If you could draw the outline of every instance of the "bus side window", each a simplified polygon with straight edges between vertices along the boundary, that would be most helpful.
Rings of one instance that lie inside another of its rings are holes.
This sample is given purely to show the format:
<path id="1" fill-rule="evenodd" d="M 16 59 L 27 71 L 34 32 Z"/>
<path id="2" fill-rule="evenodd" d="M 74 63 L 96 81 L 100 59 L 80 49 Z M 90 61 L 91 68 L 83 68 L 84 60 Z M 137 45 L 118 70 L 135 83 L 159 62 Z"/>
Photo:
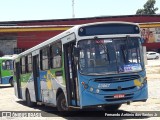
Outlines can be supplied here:
<path id="1" fill-rule="evenodd" d="M 7 60 L 6 63 L 6 69 L 9 70 L 10 70 L 10 61 Z"/>
<path id="2" fill-rule="evenodd" d="M 2 64 L 2 69 L 5 70 L 13 70 L 13 65 L 12 60 L 5 60 L 7 61 L 3 61 Z"/>
<path id="3" fill-rule="evenodd" d="M 49 68 L 49 56 L 48 58 L 49 52 L 48 47 L 46 47 L 42 49 L 41 52 L 41 58 L 40 56 L 41 60 L 41 70 L 48 70 Z"/>
<path id="4" fill-rule="evenodd" d="M 28 55 L 27 58 L 27 64 L 28 72 L 32 72 L 32 55 Z"/>
<path id="5" fill-rule="evenodd" d="M 8 61 L 10 62 L 10 70 L 13 70 L 14 67 L 13 60 Z"/>
<path id="6" fill-rule="evenodd" d="M 22 57 L 21 60 L 21 73 L 24 74 L 26 73 L 26 66 L 25 63 L 26 65 L 25 59 L 26 61 L 25 57 Z"/>
<path id="7" fill-rule="evenodd" d="M 2 63 L 2 69 L 5 70 L 6 70 L 6 62 L 4 60 Z"/>
<path id="8" fill-rule="evenodd" d="M 51 47 L 51 62 L 52 60 L 51 65 L 52 63 L 51 67 L 54 68 L 60 68 L 62 65 L 62 56 L 61 58 L 62 54 L 61 56 L 62 52 L 62 46 L 61 42 L 60 42 L 53 44 Z"/>

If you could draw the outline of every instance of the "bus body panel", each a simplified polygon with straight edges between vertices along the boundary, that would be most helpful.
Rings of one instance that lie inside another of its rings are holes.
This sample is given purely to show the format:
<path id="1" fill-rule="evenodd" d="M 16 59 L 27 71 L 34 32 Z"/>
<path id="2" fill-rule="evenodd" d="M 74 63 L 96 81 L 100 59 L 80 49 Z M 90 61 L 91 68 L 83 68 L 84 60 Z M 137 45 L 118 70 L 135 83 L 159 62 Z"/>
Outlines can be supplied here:
<path id="1" fill-rule="evenodd" d="M 33 76 L 31 73 L 26 75 L 21 75 L 20 78 L 21 86 L 19 86 L 17 85 L 17 81 L 15 77 L 14 78 L 14 82 L 15 80 L 14 85 L 15 95 L 19 98 L 23 99 L 21 100 L 26 100 L 26 92 L 28 89 L 31 98 L 30 98 L 32 102 L 36 102 L 35 92 L 34 85 Z M 20 97 L 18 94 L 18 87 L 20 87 Z"/>
<path id="2" fill-rule="evenodd" d="M 0 84 L 9 84 L 10 83 L 10 79 L 14 76 L 4 76 L 6 77 L 2 77 L 0 80 Z"/>
<path id="3" fill-rule="evenodd" d="M 107 102 L 107 99 L 106 101 L 104 97 L 112 97 L 116 94 L 108 94 L 104 95 L 94 94 L 90 92 L 86 91 L 85 90 L 82 94 L 82 102 L 83 100 L 82 105 L 83 105 L 82 107 L 96 106 L 101 105 L 119 104 L 128 103 L 136 101 L 146 101 L 148 98 L 148 92 L 145 92 L 148 90 L 147 85 L 146 83 L 141 89 L 141 90 L 134 92 L 134 96 L 135 97 L 130 98 L 132 99 L 125 100 L 125 98 L 123 99 L 111 100 L 113 99 L 109 100 L 109 98 Z M 127 93 L 126 91 L 125 95 L 132 94 L 133 94 L 133 93 L 129 93 L 131 92 Z M 92 101 L 87 101 L 90 99 L 92 99 Z"/>
<path id="4" fill-rule="evenodd" d="M 18 91 L 18 86 L 16 81 L 15 80 L 15 76 L 14 79 L 14 92 L 16 97 L 19 98 Z"/>
<path id="5" fill-rule="evenodd" d="M 130 77 L 134 75 L 119 75 L 111 77 L 111 75 L 105 76 L 107 77 L 102 76 L 96 77 L 91 76 L 87 76 L 81 75 L 79 72 L 79 80 L 80 88 L 81 94 L 80 92 L 81 98 L 81 102 L 82 108 L 84 107 L 98 105 L 114 104 L 131 102 L 136 101 L 142 101 L 147 100 L 148 96 L 148 91 L 147 82 L 143 83 L 143 77 L 135 78 L 133 79 Z M 128 78 L 128 81 L 116 82 L 115 81 L 111 82 L 107 82 L 107 78 L 114 78 L 116 77 L 121 78 L 125 77 L 125 79 Z M 115 94 L 116 96 L 117 94 L 121 95 L 121 94 L 125 96 L 121 98 L 114 98 Z M 93 81 L 97 79 L 102 79 L 105 81 L 101 82 L 95 82 Z M 83 84 L 82 86 L 82 82 L 85 82 L 85 85 L 88 87 L 86 88 L 85 89 Z M 93 91 L 89 90 L 93 87 Z M 92 101 L 88 101 L 91 99 L 92 99 Z M 141 74 L 144 74 L 142 71 Z M 120 86 L 120 90 L 118 90 L 119 88 Z M 137 73 L 136 77 L 138 75 Z M 98 89 L 98 94 L 97 92 Z"/>
<path id="6" fill-rule="evenodd" d="M 55 72 L 58 70 L 48 70 L 46 71 L 39 71 L 39 73 L 40 77 L 39 75 L 40 84 L 36 87 L 40 88 L 41 94 L 37 95 L 41 98 L 41 102 L 45 103 L 49 103 L 55 105 L 56 105 L 56 95 L 58 88 L 61 88 L 66 95 L 66 90 L 64 81 L 63 76 L 59 76 L 55 77 Z M 36 102 L 35 91 L 34 87 L 33 74 L 29 73 L 31 74 L 27 74 L 21 75 L 21 83 L 22 99 L 25 100 L 26 100 L 26 89 L 28 89 L 31 96 L 31 100 L 32 102 Z M 17 94 L 16 92 L 16 96 L 18 96 Z M 14 87 L 17 88 L 17 86 Z M 17 91 L 16 88 L 15 90 Z"/>
<path id="7" fill-rule="evenodd" d="M 28 90 L 31 96 L 31 100 L 34 102 L 36 102 L 35 98 L 35 94 L 34 90 L 35 92 L 34 87 L 33 74 L 31 73 L 27 73 L 29 74 L 24 74 L 20 75 L 21 87 L 20 86 L 22 94 L 22 99 L 25 100 L 26 100 L 26 90 Z"/>
<path id="8" fill-rule="evenodd" d="M 41 82 L 42 99 L 43 104 L 44 103 L 53 104 L 55 107 L 56 103 L 56 97 L 57 91 L 59 88 L 63 90 L 64 94 L 65 92 L 65 86 L 63 84 L 63 80 L 62 76 L 56 77 L 55 76 L 53 72 L 52 70 L 52 73 L 49 69 L 48 71 L 45 71 L 41 72 L 40 76 Z"/>

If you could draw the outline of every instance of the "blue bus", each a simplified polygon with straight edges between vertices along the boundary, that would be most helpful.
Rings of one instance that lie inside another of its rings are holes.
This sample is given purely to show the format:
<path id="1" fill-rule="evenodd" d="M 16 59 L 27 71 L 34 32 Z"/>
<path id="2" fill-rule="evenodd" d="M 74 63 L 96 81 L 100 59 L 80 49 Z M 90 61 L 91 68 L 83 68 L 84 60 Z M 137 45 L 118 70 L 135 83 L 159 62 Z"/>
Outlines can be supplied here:
<path id="1" fill-rule="evenodd" d="M 57 107 L 59 111 L 67 111 L 73 108 L 81 109 L 94 106 L 100 106 L 107 110 L 117 110 L 122 104 L 126 103 L 142 101 L 146 101 L 148 97 L 148 93 L 147 80 L 144 62 L 140 29 L 138 24 L 126 22 L 100 22 L 96 23 L 90 23 L 81 25 L 77 25 L 46 41 L 20 54 L 15 58 L 14 67 L 14 83 L 15 93 L 17 97 L 26 101 L 28 106 L 35 106 L 37 103 L 46 104 Z"/>
<path id="2" fill-rule="evenodd" d="M 13 86 L 13 56 L 11 55 L 6 55 L 2 57 L 0 57 L 0 84 L 11 84 L 9 85 Z"/>

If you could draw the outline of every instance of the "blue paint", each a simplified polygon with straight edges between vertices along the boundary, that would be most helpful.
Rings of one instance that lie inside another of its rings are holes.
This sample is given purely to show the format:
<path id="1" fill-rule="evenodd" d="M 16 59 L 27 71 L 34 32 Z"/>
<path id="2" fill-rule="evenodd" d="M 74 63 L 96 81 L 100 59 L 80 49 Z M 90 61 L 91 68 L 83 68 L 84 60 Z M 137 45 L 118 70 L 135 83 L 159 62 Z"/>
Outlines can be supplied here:
<path id="1" fill-rule="evenodd" d="M 119 104 L 126 103 L 128 101 L 140 101 L 148 98 L 147 85 L 147 83 L 144 87 L 139 90 L 135 91 L 133 96 L 131 99 L 123 100 L 108 101 L 104 99 L 106 98 L 103 97 L 108 96 L 114 96 L 115 93 L 111 94 L 108 94 L 108 93 L 101 95 L 103 94 L 100 94 L 92 93 L 86 90 L 82 93 L 82 104 L 84 108 L 84 106 L 95 105 L 99 105 L 108 104 L 112 104 L 121 103 Z M 132 93 L 130 91 L 126 92 L 126 91 L 122 93 L 128 94 Z M 117 92 L 118 95 L 118 93 L 120 94 L 121 92 Z"/>
<path id="2" fill-rule="evenodd" d="M 38 95 L 38 100 L 41 101 L 42 101 L 41 87 L 41 80 L 46 80 L 44 77 L 45 74 L 46 76 L 47 72 L 45 71 L 39 71 L 39 77 L 35 78 L 37 79 L 37 85 L 38 91 L 37 89 Z"/>
<path id="3" fill-rule="evenodd" d="M 78 73 L 79 90 L 80 100 L 80 107 L 82 108 L 85 106 L 97 105 L 116 104 L 116 103 L 121 104 L 125 103 L 128 101 L 139 101 L 146 100 L 148 97 L 148 91 L 147 82 L 145 82 L 143 86 L 139 87 L 135 86 L 134 81 L 134 80 L 125 81 L 123 82 L 114 82 L 108 83 L 109 82 L 104 83 L 98 82 L 93 81 L 97 78 L 104 78 L 112 76 L 113 77 L 123 76 L 136 75 L 140 75 L 139 81 L 141 80 L 140 78 L 142 77 L 144 78 L 146 74 L 144 71 L 143 71 L 136 74 L 122 74 L 103 76 L 88 76 Z M 125 94 L 125 97 L 121 99 L 114 98 L 115 93 L 116 94 Z M 88 88 L 85 89 L 83 84 L 81 83 L 83 82 L 88 85 Z M 105 86 L 101 88 L 102 87 L 98 88 L 99 84 L 106 84 Z M 99 89 L 99 93 L 96 93 L 96 89 Z M 92 86 L 93 90 L 91 93 L 90 89 Z M 121 86 L 121 90 L 117 90 L 119 86 L 120 88 Z"/>
<path id="4" fill-rule="evenodd" d="M 40 79 L 41 78 L 37 77 L 37 81 L 38 93 L 38 100 L 41 101 L 42 101 L 41 92 L 41 88 Z"/>
<path id="5" fill-rule="evenodd" d="M 0 84 L 10 84 L 10 82 L 9 81 L 12 76 L 9 76 L 1 78 L 1 80 Z"/>

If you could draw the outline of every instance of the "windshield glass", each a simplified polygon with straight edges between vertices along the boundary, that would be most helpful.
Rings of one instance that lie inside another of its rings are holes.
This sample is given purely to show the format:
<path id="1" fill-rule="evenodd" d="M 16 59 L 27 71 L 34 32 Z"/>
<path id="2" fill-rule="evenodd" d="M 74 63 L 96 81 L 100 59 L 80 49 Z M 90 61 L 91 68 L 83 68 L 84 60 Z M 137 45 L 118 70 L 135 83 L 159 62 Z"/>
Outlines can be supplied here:
<path id="1" fill-rule="evenodd" d="M 141 58 L 140 53 L 141 55 L 140 39 L 138 38 L 118 38 L 114 39 L 109 39 L 81 40 L 78 44 L 79 49 L 80 47 L 80 53 L 79 60 L 80 72 L 83 74 L 111 74 L 122 73 L 133 72 L 142 70 L 142 65 Z"/>

